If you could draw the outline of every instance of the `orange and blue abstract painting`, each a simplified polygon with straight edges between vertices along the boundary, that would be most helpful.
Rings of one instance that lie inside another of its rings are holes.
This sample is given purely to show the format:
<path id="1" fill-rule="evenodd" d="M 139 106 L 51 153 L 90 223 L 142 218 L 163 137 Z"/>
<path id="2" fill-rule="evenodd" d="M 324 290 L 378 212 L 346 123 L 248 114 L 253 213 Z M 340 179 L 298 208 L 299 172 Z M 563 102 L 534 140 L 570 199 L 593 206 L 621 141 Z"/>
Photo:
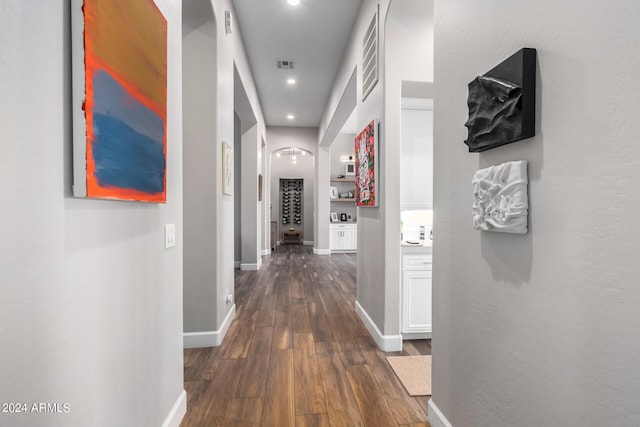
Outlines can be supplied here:
<path id="1" fill-rule="evenodd" d="M 153 0 L 84 0 L 82 4 L 84 56 L 84 102 L 86 166 L 86 197 L 166 203 L 167 103 L 167 22 Z"/>

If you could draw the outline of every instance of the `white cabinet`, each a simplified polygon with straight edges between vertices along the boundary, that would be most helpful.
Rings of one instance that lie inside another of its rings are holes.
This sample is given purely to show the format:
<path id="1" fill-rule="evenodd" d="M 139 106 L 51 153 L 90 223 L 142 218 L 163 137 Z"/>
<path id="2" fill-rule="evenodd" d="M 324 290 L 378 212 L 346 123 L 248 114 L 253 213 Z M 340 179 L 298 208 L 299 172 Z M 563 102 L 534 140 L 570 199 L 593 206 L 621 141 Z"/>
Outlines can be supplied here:
<path id="1" fill-rule="evenodd" d="M 400 149 L 401 157 L 400 180 L 400 194 L 401 210 L 416 209 L 432 209 L 433 202 L 433 113 L 431 104 L 427 102 L 417 102 L 421 100 L 413 99 L 413 104 L 407 104 L 410 98 L 403 98 L 403 108 L 401 112 L 401 140 Z"/>
<path id="2" fill-rule="evenodd" d="M 357 224 L 351 223 L 349 224 L 330 224 L 330 248 L 332 252 L 356 252 L 357 248 Z"/>
<path id="3" fill-rule="evenodd" d="M 402 258 L 402 311 L 401 318 L 403 339 L 418 339 L 431 338 L 432 328 L 432 310 L 431 306 L 432 298 L 432 258 L 431 254 L 419 254 L 403 253 Z"/>

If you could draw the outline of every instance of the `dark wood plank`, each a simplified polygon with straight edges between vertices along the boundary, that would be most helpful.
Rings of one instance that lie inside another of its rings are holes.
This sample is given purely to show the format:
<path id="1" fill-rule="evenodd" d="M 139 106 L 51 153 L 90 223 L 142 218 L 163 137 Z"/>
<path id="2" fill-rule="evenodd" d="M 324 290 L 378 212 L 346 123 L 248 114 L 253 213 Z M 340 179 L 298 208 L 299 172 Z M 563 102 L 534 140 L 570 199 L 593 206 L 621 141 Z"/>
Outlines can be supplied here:
<path id="1" fill-rule="evenodd" d="M 331 427 L 328 415 L 325 413 L 321 414 L 314 414 L 300 415 L 296 416 L 296 427 Z"/>
<path id="2" fill-rule="evenodd" d="M 403 342 L 403 350 L 409 355 L 431 355 L 431 340 L 427 339 L 423 339 L 419 340 L 408 340 Z"/>
<path id="3" fill-rule="evenodd" d="M 275 323 L 274 327 L 273 338 L 272 351 L 287 349 L 293 349 L 293 337 L 292 314 L 289 312 L 276 311 Z"/>
<path id="4" fill-rule="evenodd" d="M 228 341 L 228 346 L 222 350 L 222 358 L 229 359 L 246 358 L 253 334 L 255 322 L 244 320 L 234 320 L 235 328 L 233 339 Z"/>
<path id="5" fill-rule="evenodd" d="M 241 398 L 248 398 L 263 397 L 266 385 L 270 359 L 270 353 L 273 336 L 273 328 L 269 327 L 255 328 L 250 349 L 248 351 L 246 368 L 243 371 L 237 390 L 236 397 Z"/>
<path id="6" fill-rule="evenodd" d="M 273 326 L 275 321 L 275 315 L 277 304 L 277 294 L 269 294 L 264 296 L 263 301 L 256 322 L 256 327 Z"/>
<path id="7" fill-rule="evenodd" d="M 386 401 L 383 397 L 367 365 L 352 365 L 345 367 L 347 375 L 363 420 L 365 426 L 396 426 L 397 424 Z"/>
<path id="8" fill-rule="evenodd" d="M 315 342 L 324 342 L 332 340 L 332 332 L 326 315 L 322 308 L 321 304 L 312 302 L 307 304 L 308 311 L 311 330 L 312 331 Z"/>
<path id="9" fill-rule="evenodd" d="M 311 328 L 309 319 L 309 315 L 306 303 L 304 299 L 292 299 L 293 317 L 293 330 L 294 334 L 307 333 L 311 333 Z"/>
<path id="10" fill-rule="evenodd" d="M 365 364 L 366 360 L 361 352 L 357 342 L 350 340 L 345 341 L 337 341 L 336 343 L 338 352 L 345 365 Z"/>
<path id="11" fill-rule="evenodd" d="M 184 387 L 187 394 L 187 412 L 180 425 L 182 427 L 194 426 L 200 424 L 198 422 L 201 409 L 207 403 L 206 398 L 208 388 L 211 382 L 209 381 L 188 381 L 190 382 L 185 382 Z"/>
<path id="12" fill-rule="evenodd" d="M 319 367 L 324 389 L 327 406 L 327 410 L 332 426 L 342 426 L 346 427 L 357 426 L 364 426 L 351 386 L 348 380 L 345 368 L 337 351 L 334 351 L 332 343 L 320 342 L 315 344 Z"/>
<path id="13" fill-rule="evenodd" d="M 233 400 L 239 380 L 241 371 L 245 365 L 245 359 L 224 359 L 221 364 L 214 379 L 210 381 L 203 397 L 206 401 L 206 405 L 203 405 L 198 415 L 199 423 L 213 425 L 224 423 L 226 415 L 230 408 Z"/>
<path id="14" fill-rule="evenodd" d="M 259 427 L 261 423 L 263 408 L 263 398 L 237 398 L 233 400 L 226 417 L 225 426 L 250 427 L 254 426 Z"/>
<path id="15" fill-rule="evenodd" d="M 376 349 L 367 349 L 362 353 L 366 360 L 367 364 L 371 369 L 370 372 L 382 391 L 383 395 L 391 410 L 398 424 L 408 424 L 426 422 L 427 418 L 425 413 L 416 400 L 409 395 L 406 390 L 393 371 L 386 359 L 389 354 Z"/>
<path id="16" fill-rule="evenodd" d="M 319 372 L 313 337 L 309 332 L 308 334 L 294 334 L 294 348 L 295 402 L 296 415 L 326 413 L 325 398 Z"/>
<path id="17" fill-rule="evenodd" d="M 264 400 L 264 408 L 262 418 L 262 426 L 267 427 L 290 427 L 295 426 L 293 355 L 293 350 L 279 350 L 272 353 L 267 388 Z"/>

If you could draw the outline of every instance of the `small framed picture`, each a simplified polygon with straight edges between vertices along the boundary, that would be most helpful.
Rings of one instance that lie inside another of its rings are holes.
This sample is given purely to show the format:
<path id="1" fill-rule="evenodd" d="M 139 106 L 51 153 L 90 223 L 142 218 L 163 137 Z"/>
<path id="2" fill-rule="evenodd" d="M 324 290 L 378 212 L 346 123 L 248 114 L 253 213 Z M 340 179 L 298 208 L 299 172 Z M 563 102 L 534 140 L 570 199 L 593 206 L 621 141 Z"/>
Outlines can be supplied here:
<path id="1" fill-rule="evenodd" d="M 340 216 L 340 221 L 347 221 L 347 214 L 345 213 L 341 213 Z"/>
<path id="2" fill-rule="evenodd" d="M 331 222 L 338 222 L 338 214 L 335 212 L 331 212 Z"/>
<path id="3" fill-rule="evenodd" d="M 338 190 L 336 186 L 330 186 L 330 197 L 333 199 L 335 199 L 339 197 L 339 195 Z"/>
<path id="4" fill-rule="evenodd" d="M 346 162 L 345 165 L 345 176 L 355 176 L 355 162 Z"/>

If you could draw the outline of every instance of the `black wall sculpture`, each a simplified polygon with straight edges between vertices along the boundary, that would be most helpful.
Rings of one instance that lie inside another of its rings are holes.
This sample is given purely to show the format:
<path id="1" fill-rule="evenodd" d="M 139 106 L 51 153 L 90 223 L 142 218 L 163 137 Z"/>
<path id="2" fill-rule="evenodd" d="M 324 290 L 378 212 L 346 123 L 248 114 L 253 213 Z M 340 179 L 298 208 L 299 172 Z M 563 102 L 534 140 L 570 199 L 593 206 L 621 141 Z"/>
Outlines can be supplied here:
<path id="1" fill-rule="evenodd" d="M 531 48 L 523 48 L 484 75 L 478 77 L 468 84 L 469 94 L 468 98 L 469 118 L 465 125 L 468 129 L 468 139 L 464 141 L 469 148 L 469 152 L 480 152 L 527 138 L 535 136 L 535 102 L 536 50 Z"/>

